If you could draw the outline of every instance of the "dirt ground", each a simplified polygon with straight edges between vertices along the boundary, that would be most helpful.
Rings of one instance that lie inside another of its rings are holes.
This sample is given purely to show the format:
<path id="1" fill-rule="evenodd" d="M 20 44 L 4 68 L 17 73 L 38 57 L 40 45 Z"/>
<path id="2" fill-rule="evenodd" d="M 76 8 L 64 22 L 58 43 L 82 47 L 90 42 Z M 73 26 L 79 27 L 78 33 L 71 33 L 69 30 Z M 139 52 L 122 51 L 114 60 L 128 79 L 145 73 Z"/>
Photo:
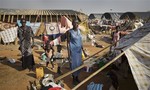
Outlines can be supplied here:
<path id="1" fill-rule="evenodd" d="M 22 70 L 21 65 L 21 61 L 19 60 L 21 56 L 20 55 L 18 48 L 20 46 L 11 44 L 9 45 L 4 45 L 0 44 L 0 58 L 7 57 L 7 59 L 0 59 L 0 90 L 31 90 L 30 87 L 29 81 L 33 81 L 36 80 L 36 75 L 34 71 L 29 72 L 29 70 Z M 104 85 L 103 88 L 103 90 L 108 90 L 111 84 L 111 80 L 106 75 L 109 69 L 109 67 L 104 70 L 85 83 L 85 84 L 78 88 L 78 90 L 86 90 L 87 85 L 91 82 L 100 83 Z M 125 78 L 123 77 L 123 73 L 120 71 L 118 71 L 119 84 L 120 90 L 137 90 L 137 89 L 136 85 L 132 76 L 132 74 L 129 74 L 127 78 Z M 57 65 L 55 65 L 55 69 L 53 70 L 50 69 L 51 65 L 47 68 L 46 69 L 45 65 L 40 65 L 39 63 L 41 62 L 40 57 L 40 56 L 43 52 L 43 50 L 42 49 L 38 50 L 35 47 L 33 50 L 34 58 L 36 63 L 35 67 L 37 67 L 42 66 L 44 69 L 44 73 L 47 74 L 53 74 L 55 78 L 59 76 L 56 72 Z M 109 35 L 96 35 L 96 40 L 97 38 L 98 43 L 106 47 L 107 46 L 110 44 L 110 40 Z M 103 48 L 92 47 L 90 42 L 84 42 L 83 44 L 84 48 L 85 48 L 89 51 L 90 55 L 91 55 L 103 49 Z M 86 72 L 83 70 L 81 70 L 81 73 L 79 78 L 81 81 L 83 80 L 97 70 L 98 68 L 95 64 L 91 72 Z M 71 75 L 68 76 L 63 79 L 63 80 L 65 84 L 65 88 L 68 90 L 69 90 L 74 87 L 72 84 L 72 79 Z M 62 69 L 63 73 L 63 74 L 70 71 L 69 66 L 67 63 L 66 65 L 64 65 Z M 7 60 L 12 58 L 16 60 L 16 62 L 12 64 Z M 63 50 L 63 55 L 65 56 L 67 55 L 67 51 L 65 47 Z M 108 52 L 108 49 L 103 52 L 98 55 L 102 55 Z M 62 43 L 63 46 L 65 46 L 65 43 Z"/>

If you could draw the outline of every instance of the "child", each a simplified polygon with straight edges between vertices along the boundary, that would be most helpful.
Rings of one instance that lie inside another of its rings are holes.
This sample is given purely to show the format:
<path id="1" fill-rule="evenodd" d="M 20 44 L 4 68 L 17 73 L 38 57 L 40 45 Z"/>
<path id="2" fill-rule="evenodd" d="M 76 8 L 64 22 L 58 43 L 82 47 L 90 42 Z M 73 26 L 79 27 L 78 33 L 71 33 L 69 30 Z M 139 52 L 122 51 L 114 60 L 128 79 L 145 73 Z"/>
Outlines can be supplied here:
<path id="1" fill-rule="evenodd" d="M 58 65 L 57 73 L 60 74 L 62 74 L 61 69 L 60 71 L 61 68 L 61 64 L 63 63 L 63 59 L 65 58 L 62 58 L 61 49 L 62 51 L 62 46 L 61 45 L 57 45 L 57 52 L 54 58 L 54 61 L 56 58 L 56 61 Z M 57 61 L 58 61 L 59 62 L 57 62 Z"/>
<path id="2" fill-rule="evenodd" d="M 52 69 L 54 69 L 53 58 L 54 54 L 54 50 L 50 43 L 50 41 L 47 41 L 46 45 L 45 46 L 45 52 L 47 57 L 46 66 L 47 67 L 48 67 L 49 61 L 50 61 L 52 65 Z"/>

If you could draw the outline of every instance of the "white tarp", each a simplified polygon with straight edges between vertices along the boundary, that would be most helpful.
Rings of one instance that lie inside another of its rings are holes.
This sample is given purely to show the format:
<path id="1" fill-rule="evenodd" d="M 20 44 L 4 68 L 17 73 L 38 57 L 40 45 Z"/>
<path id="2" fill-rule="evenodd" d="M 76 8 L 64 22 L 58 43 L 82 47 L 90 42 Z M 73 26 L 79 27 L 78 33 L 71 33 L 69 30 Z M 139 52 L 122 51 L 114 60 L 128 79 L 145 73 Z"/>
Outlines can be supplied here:
<path id="1" fill-rule="evenodd" d="M 135 80 L 138 88 L 140 89 L 138 90 L 150 90 L 147 88 L 150 88 L 150 33 L 147 35 L 139 41 L 126 50 L 125 51 L 125 55 L 127 56 L 129 64 L 131 68 L 132 73 Z"/>
<path id="2" fill-rule="evenodd" d="M 146 25 L 141 28 L 140 28 L 129 35 L 126 36 L 120 40 L 120 44 L 117 48 L 123 49 L 124 52 L 127 57 L 132 73 L 136 83 L 139 90 L 149 90 L 150 88 L 150 24 L 148 24 Z"/>
<path id="3" fill-rule="evenodd" d="M 4 43 L 14 42 L 17 36 L 17 27 L 13 27 L 4 31 L 0 32 L 0 35 Z"/>
<path id="4" fill-rule="evenodd" d="M 30 23 L 30 25 L 33 31 L 34 35 L 36 34 L 41 24 L 42 23 Z"/>
<path id="5" fill-rule="evenodd" d="M 34 34 L 36 34 L 36 33 L 38 30 L 41 24 L 42 23 L 30 23 L 30 21 L 26 21 L 26 25 L 31 27 L 32 29 Z M 21 20 L 17 20 L 17 23 L 20 28 L 22 25 L 20 21 Z"/>
<path id="6" fill-rule="evenodd" d="M 46 30 L 48 35 L 59 34 L 60 32 L 58 26 L 58 24 L 56 23 L 49 23 L 51 24 L 46 24 Z"/>

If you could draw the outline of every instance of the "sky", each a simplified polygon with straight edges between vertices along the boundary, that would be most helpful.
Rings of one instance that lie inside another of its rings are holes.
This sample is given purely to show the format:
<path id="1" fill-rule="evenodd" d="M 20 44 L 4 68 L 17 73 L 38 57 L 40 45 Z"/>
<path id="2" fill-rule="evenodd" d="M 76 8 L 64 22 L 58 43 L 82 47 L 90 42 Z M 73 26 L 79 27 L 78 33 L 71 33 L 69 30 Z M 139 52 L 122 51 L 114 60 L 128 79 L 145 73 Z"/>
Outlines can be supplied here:
<path id="1" fill-rule="evenodd" d="M 114 12 L 126 12 L 130 11 L 133 12 L 150 11 L 150 0 L 0 0 L 0 8 L 18 9 L 61 9 L 74 10 L 82 12 L 88 14 L 88 15 L 92 13 L 97 13 Z"/>

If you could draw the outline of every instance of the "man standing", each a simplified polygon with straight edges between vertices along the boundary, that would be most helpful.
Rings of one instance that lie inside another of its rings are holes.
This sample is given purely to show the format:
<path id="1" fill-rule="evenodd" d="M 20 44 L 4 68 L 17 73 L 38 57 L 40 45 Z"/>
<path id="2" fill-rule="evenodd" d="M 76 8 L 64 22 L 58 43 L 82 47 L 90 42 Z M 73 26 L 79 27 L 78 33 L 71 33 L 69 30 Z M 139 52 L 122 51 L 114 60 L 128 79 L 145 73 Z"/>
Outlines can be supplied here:
<path id="1" fill-rule="evenodd" d="M 21 51 L 22 59 L 21 57 L 22 65 L 23 70 L 24 69 L 28 68 L 30 70 L 28 71 L 33 70 L 33 66 L 35 65 L 34 58 L 32 52 L 32 46 L 34 43 L 34 37 L 33 39 L 34 35 L 33 32 L 30 26 L 26 26 L 26 20 L 25 19 L 21 19 L 21 21 L 20 21 L 22 25 L 23 26 L 18 27 L 17 35 L 19 39 L 20 46 L 19 49 Z M 32 41 L 31 43 L 31 39 L 32 37 Z"/>

